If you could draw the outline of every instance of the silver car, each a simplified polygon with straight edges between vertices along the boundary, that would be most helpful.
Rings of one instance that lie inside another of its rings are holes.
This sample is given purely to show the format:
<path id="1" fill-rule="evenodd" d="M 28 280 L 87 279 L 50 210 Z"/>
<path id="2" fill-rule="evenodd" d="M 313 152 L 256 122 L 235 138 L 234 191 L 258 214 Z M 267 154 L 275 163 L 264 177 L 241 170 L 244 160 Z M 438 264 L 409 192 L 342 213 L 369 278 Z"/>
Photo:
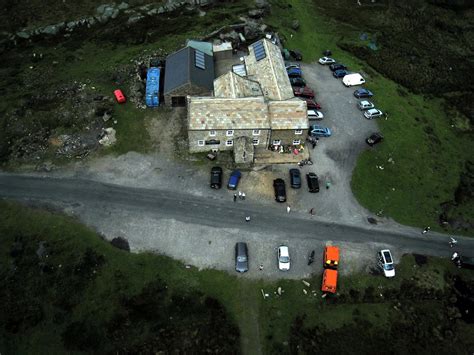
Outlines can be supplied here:
<path id="1" fill-rule="evenodd" d="M 371 101 L 365 100 L 363 100 L 358 102 L 358 107 L 360 110 L 364 110 L 371 109 L 375 107 L 373 103 Z"/>
<path id="2" fill-rule="evenodd" d="M 243 273 L 248 271 L 248 251 L 247 244 L 243 242 L 237 242 L 235 246 L 235 270 L 240 273 Z"/>
<path id="3" fill-rule="evenodd" d="M 378 118 L 379 117 L 383 115 L 383 112 L 377 109 L 373 108 L 365 111 L 364 114 L 365 118 L 370 119 Z"/>

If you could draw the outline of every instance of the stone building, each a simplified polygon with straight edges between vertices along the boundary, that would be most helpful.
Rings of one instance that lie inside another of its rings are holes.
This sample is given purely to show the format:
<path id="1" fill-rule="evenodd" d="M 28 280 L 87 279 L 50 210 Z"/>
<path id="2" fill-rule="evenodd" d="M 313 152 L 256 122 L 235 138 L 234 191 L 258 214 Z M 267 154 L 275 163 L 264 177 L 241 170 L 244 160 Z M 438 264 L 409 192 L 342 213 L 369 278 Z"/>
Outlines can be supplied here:
<path id="1" fill-rule="evenodd" d="M 215 79 L 213 85 L 215 95 L 211 97 L 191 95 L 187 97 L 188 117 L 188 132 L 190 152 L 200 152 L 224 150 L 234 150 L 235 161 L 239 163 L 247 163 L 253 160 L 253 152 L 251 148 L 267 148 L 271 145 L 284 146 L 299 145 L 304 142 L 307 136 L 309 124 L 307 117 L 307 111 L 306 102 L 294 97 L 292 88 L 287 75 L 284 61 L 278 47 L 267 40 L 263 39 L 249 46 L 249 55 L 244 57 L 247 76 L 243 77 L 233 72 L 229 72 Z"/>
<path id="2" fill-rule="evenodd" d="M 165 105 L 174 107 L 186 105 L 186 95 L 207 95 L 211 96 L 213 92 L 214 70 L 214 62 L 213 57 L 201 51 L 191 47 L 185 47 L 167 57 L 166 62 L 164 85 L 163 93 Z"/>

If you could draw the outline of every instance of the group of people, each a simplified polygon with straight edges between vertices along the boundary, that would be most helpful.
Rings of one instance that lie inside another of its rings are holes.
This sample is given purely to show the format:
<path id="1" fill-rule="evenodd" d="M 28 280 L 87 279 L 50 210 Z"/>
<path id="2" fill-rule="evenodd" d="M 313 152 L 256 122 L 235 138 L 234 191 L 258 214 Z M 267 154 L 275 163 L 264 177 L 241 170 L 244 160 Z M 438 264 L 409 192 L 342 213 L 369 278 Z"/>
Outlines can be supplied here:
<path id="1" fill-rule="evenodd" d="M 461 257 L 457 251 L 454 251 L 452 255 L 451 259 L 459 269 L 462 265 Z M 456 244 L 457 246 L 458 241 L 453 237 L 450 237 L 449 245 L 452 249 Z M 422 230 L 422 234 L 424 234 L 428 233 L 431 229 L 428 225 L 427 227 L 426 227 Z"/>

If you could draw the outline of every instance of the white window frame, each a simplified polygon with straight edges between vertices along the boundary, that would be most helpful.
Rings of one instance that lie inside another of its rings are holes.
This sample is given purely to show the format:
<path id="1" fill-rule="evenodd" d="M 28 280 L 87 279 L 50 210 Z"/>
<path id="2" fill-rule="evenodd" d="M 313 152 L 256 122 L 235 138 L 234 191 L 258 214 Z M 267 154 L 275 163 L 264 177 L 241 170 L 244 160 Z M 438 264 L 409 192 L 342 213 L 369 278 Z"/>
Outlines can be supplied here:
<path id="1" fill-rule="evenodd" d="M 295 131 L 295 135 L 299 135 L 303 134 L 303 130 L 301 129 L 296 129 Z"/>
<path id="2" fill-rule="evenodd" d="M 234 134 L 234 130 L 227 130 L 226 132 L 226 136 L 228 137 L 232 137 Z"/>
<path id="3" fill-rule="evenodd" d="M 214 130 L 210 130 L 209 132 L 209 136 L 214 137 L 216 136 L 216 131 Z"/>
<path id="4" fill-rule="evenodd" d="M 252 142 L 254 146 L 255 145 L 258 145 L 259 143 L 259 139 L 258 138 L 254 138 Z"/>
<path id="5" fill-rule="evenodd" d="M 273 142 L 273 145 L 281 145 L 281 140 L 273 140 L 272 144 Z"/>
<path id="6" fill-rule="evenodd" d="M 260 134 L 260 129 L 254 129 L 252 134 L 254 135 L 252 136 L 259 136 Z"/>
<path id="7" fill-rule="evenodd" d="M 301 144 L 301 140 L 293 140 L 293 145 L 296 146 Z"/>
<path id="8" fill-rule="evenodd" d="M 205 140 L 198 140 L 198 146 L 205 146 Z"/>
<path id="9" fill-rule="evenodd" d="M 226 140 L 226 146 L 233 146 L 233 140 Z"/>

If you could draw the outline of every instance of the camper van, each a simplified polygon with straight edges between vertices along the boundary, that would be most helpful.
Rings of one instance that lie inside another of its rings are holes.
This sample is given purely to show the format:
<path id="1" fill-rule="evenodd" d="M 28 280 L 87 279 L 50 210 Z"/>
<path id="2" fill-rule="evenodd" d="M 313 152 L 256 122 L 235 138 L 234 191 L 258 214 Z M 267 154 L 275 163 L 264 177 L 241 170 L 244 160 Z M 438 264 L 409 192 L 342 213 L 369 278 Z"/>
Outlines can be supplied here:
<path id="1" fill-rule="evenodd" d="M 365 83 L 365 80 L 360 74 L 356 73 L 352 73 L 354 74 L 348 74 L 343 77 L 342 81 L 344 85 L 348 87 L 357 85 L 361 85 Z"/>

